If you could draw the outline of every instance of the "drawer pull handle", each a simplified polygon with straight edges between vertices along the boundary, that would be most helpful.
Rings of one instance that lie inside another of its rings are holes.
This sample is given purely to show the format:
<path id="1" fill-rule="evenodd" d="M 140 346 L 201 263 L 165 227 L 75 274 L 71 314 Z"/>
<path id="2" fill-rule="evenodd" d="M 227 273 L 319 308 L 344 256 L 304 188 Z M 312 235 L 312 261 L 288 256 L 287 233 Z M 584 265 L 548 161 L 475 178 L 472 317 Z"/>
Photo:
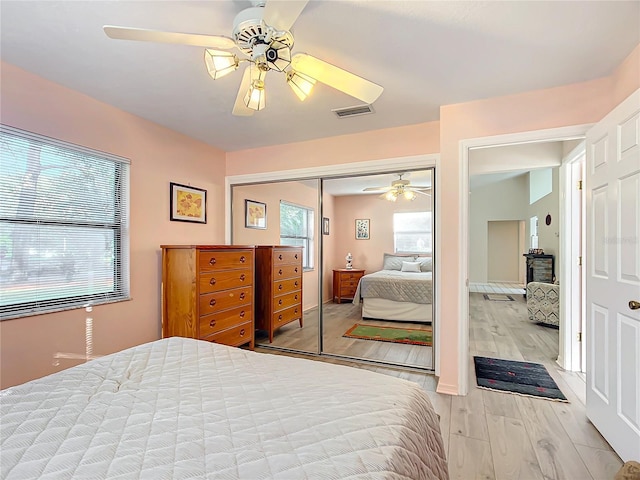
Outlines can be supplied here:
<path id="1" fill-rule="evenodd" d="M 209 303 L 209 304 L 211 307 L 215 306 L 216 302 L 216 299 L 211 299 Z"/>
<path id="2" fill-rule="evenodd" d="M 241 311 L 239 315 L 241 318 L 244 318 L 245 314 L 245 311 Z"/>
<path id="3" fill-rule="evenodd" d="M 282 305 L 283 301 L 282 303 L 282 299 L 281 298 L 278 302 L 279 305 Z"/>
<path id="4" fill-rule="evenodd" d="M 242 338 L 245 334 L 245 330 L 244 328 L 240 330 L 240 335 Z"/>
<path id="5" fill-rule="evenodd" d="M 295 259 L 298 259 L 298 255 L 297 252 L 294 256 Z"/>
<path id="6" fill-rule="evenodd" d="M 245 278 L 245 274 L 241 274 L 239 278 L 240 278 L 241 281 L 244 281 L 246 277 Z"/>
<path id="7" fill-rule="evenodd" d="M 298 271 L 298 267 L 295 267 L 294 271 L 297 273 Z"/>
<path id="8" fill-rule="evenodd" d="M 282 254 L 281 254 L 278 256 L 279 260 L 282 260 L 283 258 Z"/>
<path id="9" fill-rule="evenodd" d="M 216 263 L 216 258 L 212 257 L 209 261 L 210 265 L 215 265 Z"/>
<path id="10" fill-rule="evenodd" d="M 298 295 L 296 294 L 294 298 L 296 300 L 298 300 Z"/>
<path id="11" fill-rule="evenodd" d="M 239 296 L 239 297 L 242 301 L 245 297 L 245 292 L 242 292 Z"/>
<path id="12" fill-rule="evenodd" d="M 278 290 L 282 290 L 283 289 L 283 285 L 281 284 L 278 285 Z"/>
<path id="13" fill-rule="evenodd" d="M 211 320 L 210 323 L 210 327 L 214 327 L 216 325 L 216 321 L 215 320 Z"/>
<path id="14" fill-rule="evenodd" d="M 241 256 L 239 260 L 241 263 L 245 263 L 246 262 L 246 258 L 243 254 L 243 256 Z"/>
<path id="15" fill-rule="evenodd" d="M 297 316 L 298 311 L 297 307 L 294 311 L 294 312 Z"/>
<path id="16" fill-rule="evenodd" d="M 211 278 L 209 283 L 211 284 L 209 285 L 214 285 L 216 284 L 216 280 L 215 278 Z"/>
<path id="17" fill-rule="evenodd" d="M 281 321 L 282 319 L 283 318 L 281 314 L 278 316 L 278 320 Z"/>
<path id="18" fill-rule="evenodd" d="M 278 272 L 279 275 L 282 275 L 283 273 L 283 272 L 281 268 Z"/>
<path id="19" fill-rule="evenodd" d="M 297 287 L 298 286 L 298 282 L 296 281 L 295 280 L 294 286 Z"/>

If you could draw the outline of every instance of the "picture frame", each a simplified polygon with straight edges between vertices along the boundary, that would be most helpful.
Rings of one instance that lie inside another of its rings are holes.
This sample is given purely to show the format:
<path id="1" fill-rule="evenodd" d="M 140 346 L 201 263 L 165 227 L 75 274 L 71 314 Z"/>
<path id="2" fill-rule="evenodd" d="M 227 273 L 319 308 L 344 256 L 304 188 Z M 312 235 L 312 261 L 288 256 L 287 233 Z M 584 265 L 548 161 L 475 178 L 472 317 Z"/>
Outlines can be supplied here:
<path id="1" fill-rule="evenodd" d="M 267 204 L 253 200 L 245 199 L 245 228 L 262 229 L 267 229 Z"/>
<path id="2" fill-rule="evenodd" d="M 207 191 L 196 187 L 170 182 L 170 221 L 177 221 L 207 224 L 207 200 L 206 202 Z"/>
<path id="3" fill-rule="evenodd" d="M 355 238 L 358 240 L 368 240 L 370 237 L 370 219 L 355 219 Z"/>
<path id="4" fill-rule="evenodd" d="M 322 222 L 322 234 L 325 235 L 329 235 L 330 229 L 330 223 L 329 218 L 325 217 L 323 217 Z"/>

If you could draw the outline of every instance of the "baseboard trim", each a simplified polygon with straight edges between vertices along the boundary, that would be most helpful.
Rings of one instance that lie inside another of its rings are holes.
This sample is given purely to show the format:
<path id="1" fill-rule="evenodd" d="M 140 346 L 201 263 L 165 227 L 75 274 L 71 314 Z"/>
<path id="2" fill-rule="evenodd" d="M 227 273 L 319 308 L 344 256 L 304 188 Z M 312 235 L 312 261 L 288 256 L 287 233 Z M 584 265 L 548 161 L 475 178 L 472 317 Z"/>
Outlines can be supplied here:
<path id="1" fill-rule="evenodd" d="M 457 385 L 449 384 L 445 384 L 441 381 L 439 381 L 436 390 L 437 393 L 459 396 L 458 390 L 458 386 Z"/>

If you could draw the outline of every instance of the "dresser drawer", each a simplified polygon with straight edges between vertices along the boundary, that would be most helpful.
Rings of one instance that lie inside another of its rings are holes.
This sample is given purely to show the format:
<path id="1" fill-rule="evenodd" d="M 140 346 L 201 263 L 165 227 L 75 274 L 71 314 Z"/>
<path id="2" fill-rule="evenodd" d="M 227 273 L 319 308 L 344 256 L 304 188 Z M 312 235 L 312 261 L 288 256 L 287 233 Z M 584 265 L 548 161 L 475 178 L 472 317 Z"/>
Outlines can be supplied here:
<path id="1" fill-rule="evenodd" d="M 250 286 L 231 290 L 200 295 L 199 302 L 201 316 L 240 306 L 242 305 L 251 304 L 253 299 L 253 288 Z"/>
<path id="2" fill-rule="evenodd" d="M 299 277 L 302 272 L 302 265 L 282 265 L 280 266 L 274 266 L 273 271 L 273 279 L 276 281 L 281 279 L 285 279 L 295 277 Z"/>
<path id="3" fill-rule="evenodd" d="M 224 270 L 246 267 L 252 268 L 253 262 L 253 252 L 249 250 L 227 251 L 208 251 L 204 250 L 199 252 L 199 271 Z"/>
<path id="4" fill-rule="evenodd" d="M 286 324 L 301 317 L 301 306 L 295 306 L 279 312 L 274 313 L 272 317 L 273 327 L 275 329 L 282 325 Z"/>
<path id="5" fill-rule="evenodd" d="M 200 276 L 200 294 L 208 293 L 235 288 L 252 285 L 253 277 L 251 269 L 247 268 L 243 269 L 202 273 Z"/>
<path id="6" fill-rule="evenodd" d="M 199 319 L 200 325 L 200 337 L 202 338 L 248 321 L 252 321 L 253 317 L 252 309 L 251 305 L 245 305 L 243 306 L 227 310 L 214 314 L 203 316 Z"/>
<path id="7" fill-rule="evenodd" d="M 342 285 L 340 289 L 340 296 L 343 297 L 353 297 L 355 293 L 356 289 L 356 286 L 346 286 Z"/>
<path id="8" fill-rule="evenodd" d="M 253 337 L 253 322 L 247 322 L 228 329 L 205 338 L 203 340 L 211 341 L 215 343 L 219 343 L 231 346 L 236 346 L 244 344 L 251 341 Z"/>
<path id="9" fill-rule="evenodd" d="M 275 249 L 273 252 L 273 265 L 276 266 L 288 264 L 294 264 L 301 263 L 301 252 L 298 250 L 295 251 Z"/>
<path id="10" fill-rule="evenodd" d="M 294 278 L 292 279 L 283 280 L 274 282 L 273 291 L 275 295 L 279 295 L 292 292 L 297 291 L 301 289 L 301 280 L 298 278 Z"/>
<path id="11" fill-rule="evenodd" d="M 274 311 L 278 311 L 292 306 L 301 304 L 302 297 L 302 293 L 303 292 L 300 291 L 274 297 L 273 302 L 273 307 Z"/>
<path id="12" fill-rule="evenodd" d="M 351 282 L 355 282 L 356 284 L 363 275 L 362 273 L 348 272 L 341 272 L 340 275 L 340 280 L 342 283 Z"/>

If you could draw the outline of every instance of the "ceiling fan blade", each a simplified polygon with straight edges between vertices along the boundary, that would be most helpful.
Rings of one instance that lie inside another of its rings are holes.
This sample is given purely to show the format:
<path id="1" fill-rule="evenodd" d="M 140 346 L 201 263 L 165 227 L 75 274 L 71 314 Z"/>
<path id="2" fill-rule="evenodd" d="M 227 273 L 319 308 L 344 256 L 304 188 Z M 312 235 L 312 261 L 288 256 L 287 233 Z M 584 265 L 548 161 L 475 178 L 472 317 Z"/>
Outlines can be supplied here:
<path id="1" fill-rule="evenodd" d="M 299 53 L 292 57 L 291 65 L 294 70 L 309 76 L 320 82 L 330 86 L 356 98 L 368 104 L 372 103 L 383 93 L 383 87 L 347 71 L 307 54 Z"/>
<path id="2" fill-rule="evenodd" d="M 410 189 L 415 193 L 421 194 L 427 196 L 431 197 L 431 193 L 427 193 L 427 192 L 415 189 Z"/>
<path id="3" fill-rule="evenodd" d="M 263 21 L 268 25 L 273 27 L 277 30 L 289 31 L 307 4 L 309 0 L 289 0 L 285 1 L 281 0 L 268 0 L 264 8 Z"/>
<path id="4" fill-rule="evenodd" d="M 376 192 L 383 191 L 387 191 L 393 188 L 394 187 L 368 187 L 362 190 L 364 191 Z"/>
<path id="5" fill-rule="evenodd" d="M 104 25 L 103 29 L 106 35 L 110 38 L 114 39 L 168 43 L 223 49 L 233 49 L 236 45 L 234 40 L 228 37 L 222 36 L 168 32 L 146 29 Z"/>
<path id="6" fill-rule="evenodd" d="M 249 89 L 251 81 L 251 66 L 253 65 L 249 64 L 244 71 L 232 112 L 233 115 L 238 116 L 252 116 L 255 112 L 255 110 L 249 108 L 245 105 L 244 98 L 246 94 Z"/>

